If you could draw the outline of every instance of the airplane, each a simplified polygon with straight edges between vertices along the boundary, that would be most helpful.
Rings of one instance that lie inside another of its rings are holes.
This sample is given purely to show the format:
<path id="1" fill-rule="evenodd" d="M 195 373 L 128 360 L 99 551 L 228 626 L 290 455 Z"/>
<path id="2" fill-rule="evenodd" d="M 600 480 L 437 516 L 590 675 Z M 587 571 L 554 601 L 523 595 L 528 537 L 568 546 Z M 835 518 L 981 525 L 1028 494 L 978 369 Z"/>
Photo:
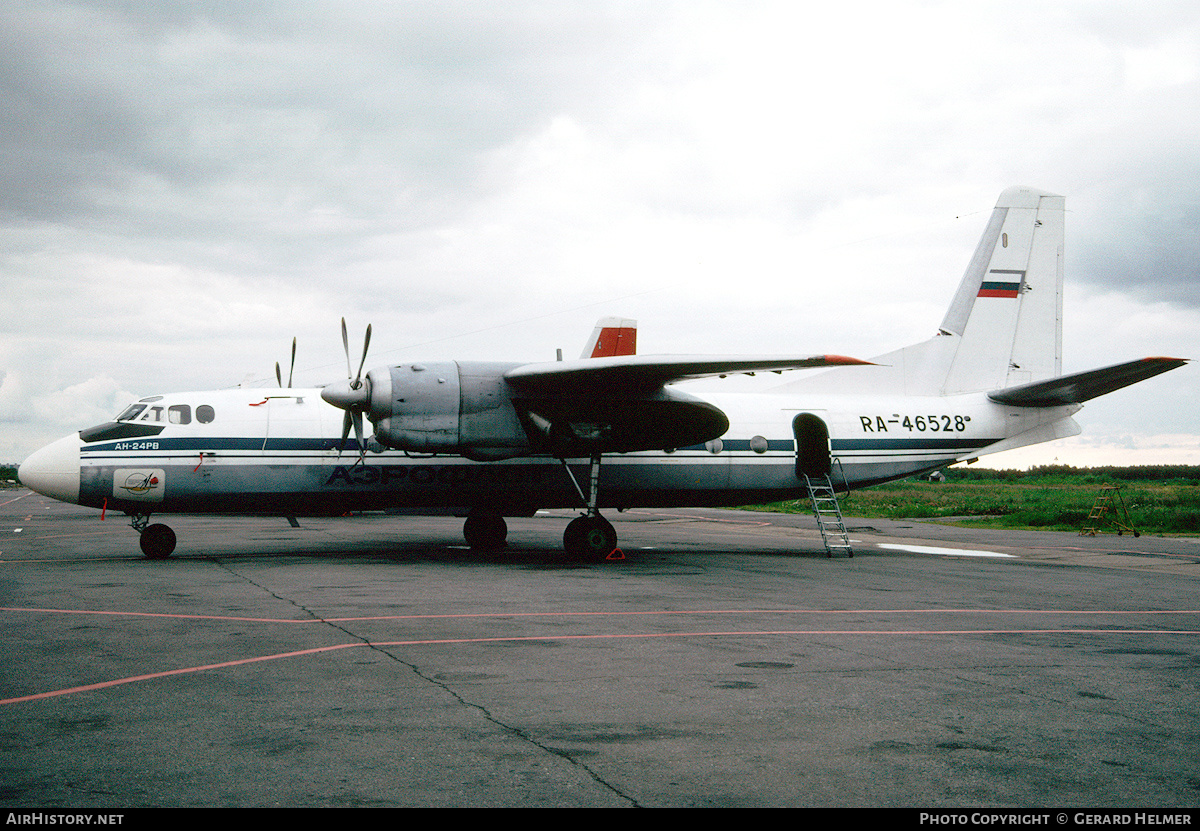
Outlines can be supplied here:
<path id="1" fill-rule="evenodd" d="M 1014 187 L 1002 192 L 941 324 L 930 339 L 866 361 L 842 356 L 660 356 L 636 354 L 636 322 L 617 318 L 601 319 L 580 359 L 530 363 L 439 361 L 392 364 L 364 371 L 372 329 L 368 325 L 358 372 L 353 371 L 345 321 L 341 325 L 348 380 L 308 389 L 283 388 L 266 390 L 241 388 L 150 396 L 135 402 L 111 421 L 82 430 L 34 452 L 18 469 L 22 484 L 56 500 L 128 514 L 147 559 L 165 559 L 176 549 L 176 535 L 166 524 L 148 522 L 152 514 L 212 513 L 242 515 L 335 516 L 355 511 L 440 512 L 466 518 L 462 532 L 471 548 L 493 550 L 505 547 L 508 517 L 532 516 L 538 509 L 577 508 L 581 513 L 566 526 L 563 546 L 572 557 L 601 560 L 617 551 L 617 534 L 601 510 L 642 507 L 733 506 L 807 497 L 810 477 L 822 478 L 847 491 L 927 472 L 992 453 L 1076 435 L 1082 402 L 1186 364 L 1184 358 L 1150 357 L 1067 376 L 1061 375 L 1064 197 L 1032 188 Z M 693 394 L 674 385 L 696 378 L 826 368 L 764 391 Z M 374 428 L 365 438 L 364 419 Z"/>

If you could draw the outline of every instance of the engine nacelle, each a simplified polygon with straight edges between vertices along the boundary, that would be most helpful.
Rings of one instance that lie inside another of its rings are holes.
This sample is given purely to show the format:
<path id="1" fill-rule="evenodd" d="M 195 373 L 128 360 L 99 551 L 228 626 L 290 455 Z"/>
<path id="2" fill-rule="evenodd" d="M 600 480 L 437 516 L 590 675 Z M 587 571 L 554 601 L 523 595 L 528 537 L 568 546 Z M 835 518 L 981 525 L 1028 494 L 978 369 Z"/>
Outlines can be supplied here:
<path id="1" fill-rule="evenodd" d="M 396 449 L 424 453 L 456 453 L 474 460 L 487 461 L 524 455 L 531 450 L 529 440 L 513 406 L 508 385 L 503 376 L 505 372 L 518 364 L 446 361 L 405 364 L 370 371 L 367 376 L 370 387 L 370 406 L 368 417 L 374 425 L 376 438 L 381 444 Z"/>

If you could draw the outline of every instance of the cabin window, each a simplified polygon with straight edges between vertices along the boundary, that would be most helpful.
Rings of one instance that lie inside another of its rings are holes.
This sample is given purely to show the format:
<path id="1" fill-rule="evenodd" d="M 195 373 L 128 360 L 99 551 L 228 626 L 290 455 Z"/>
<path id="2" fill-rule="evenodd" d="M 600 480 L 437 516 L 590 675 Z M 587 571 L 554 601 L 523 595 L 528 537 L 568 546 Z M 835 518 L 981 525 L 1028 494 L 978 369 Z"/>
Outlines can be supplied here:
<path id="1" fill-rule="evenodd" d="M 185 425 L 190 423 L 191 419 L 191 409 L 189 405 L 173 405 L 168 408 L 168 421 L 172 424 Z"/>
<path id="2" fill-rule="evenodd" d="M 211 423 L 215 417 L 215 412 L 212 406 L 206 405 L 200 405 L 196 407 L 195 415 L 198 422 L 204 424 Z"/>

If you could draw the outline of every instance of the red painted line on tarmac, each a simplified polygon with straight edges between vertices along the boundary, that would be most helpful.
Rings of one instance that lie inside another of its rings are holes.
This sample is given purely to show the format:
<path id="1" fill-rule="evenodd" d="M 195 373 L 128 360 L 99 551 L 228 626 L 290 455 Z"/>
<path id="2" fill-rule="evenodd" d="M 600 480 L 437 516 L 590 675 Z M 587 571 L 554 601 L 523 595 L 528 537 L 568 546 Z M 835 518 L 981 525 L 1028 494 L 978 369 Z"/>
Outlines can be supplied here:
<path id="1" fill-rule="evenodd" d="M 1032 546 L 1037 550 L 1092 554 L 1100 556 L 1118 556 L 1125 555 L 1187 559 L 1191 560 L 1196 558 L 1198 552 L 1183 552 L 1185 553 L 1147 551 L 1130 548 L 1111 549 L 1105 548 L 1092 548 L 1076 546 Z"/>
<path id="2" fill-rule="evenodd" d="M 631 639 L 711 637 L 727 637 L 793 635 L 819 636 L 824 635 L 975 635 L 1014 634 L 1143 634 L 1200 635 L 1200 630 L 1088 629 L 1055 628 L 1051 629 L 973 629 L 949 630 L 820 630 L 707 631 L 659 633 L 559 635 L 417 640 L 369 643 L 375 647 L 472 643 L 543 641 L 604 639 Z"/>
<path id="3" fill-rule="evenodd" d="M 61 614 L 96 615 L 123 617 L 145 617 L 207 620 L 239 622 L 288 623 L 315 623 L 322 622 L 320 618 L 297 619 L 282 619 L 251 617 L 166 613 L 114 611 L 16 607 L 0 607 L 0 611 Z"/>
<path id="4" fill-rule="evenodd" d="M 146 674 L 24 696 L 0 699 L 0 705 L 20 703 L 103 689 L 126 684 L 197 672 L 310 655 L 356 647 L 381 647 L 492 643 L 499 642 L 527 642 L 715 637 L 807 636 L 899 635 L 906 636 L 989 635 L 1077 634 L 1200 635 L 1200 630 L 1105 629 L 973 629 L 951 630 L 796 630 L 722 631 L 620 634 L 599 634 L 433 639 L 348 643 L 255 657 Z"/>
<path id="5" fill-rule="evenodd" d="M 876 615 L 899 614 L 932 615 L 955 614 L 1103 615 L 1200 615 L 1200 609 L 1174 610 L 1069 610 L 1037 609 L 859 609 L 837 610 L 803 609 L 733 609 L 614 611 L 577 611 L 464 613 L 346 617 L 318 617 L 301 619 L 124 611 L 22 607 L 0 607 L 0 611 L 15 612 L 168 618 L 244 622 L 285 623 L 337 623 L 400 620 L 418 620 L 565 617 L 633 617 L 695 615 Z"/>
<path id="6" fill-rule="evenodd" d="M 682 521 L 709 522 L 728 524 L 756 526 L 760 527 L 773 525 L 770 521 L 721 518 L 690 514 L 684 515 L 642 510 L 631 510 L 627 513 L 645 516 L 660 517 L 668 517 Z"/>
<path id="7" fill-rule="evenodd" d="M 2 502 L 0 502 L 0 506 L 7 505 L 25 498 L 31 495 L 31 493 L 27 493 Z"/>
<path id="8" fill-rule="evenodd" d="M 337 650 L 364 645 L 360 643 L 352 643 L 301 650 L 293 652 L 262 656 L 147 674 L 31 695 L 0 700 L 0 705 L 44 699 L 77 693 L 97 690 L 125 684 L 190 673 L 280 659 Z"/>
<path id="9" fill-rule="evenodd" d="M 574 617 L 612 616 L 616 617 L 639 616 L 773 614 L 854 615 L 887 614 L 1036 614 L 1059 615 L 1151 615 L 1200 614 L 1200 609 L 1192 610 L 1049 610 L 1027 609 L 859 609 L 837 610 L 797 609 L 715 609 L 711 610 L 663 610 L 612 612 L 608 611 L 574 612 L 511 612 L 411 615 L 323 618 L 326 622 L 345 622 L 387 620 L 412 620 L 470 618 Z"/>

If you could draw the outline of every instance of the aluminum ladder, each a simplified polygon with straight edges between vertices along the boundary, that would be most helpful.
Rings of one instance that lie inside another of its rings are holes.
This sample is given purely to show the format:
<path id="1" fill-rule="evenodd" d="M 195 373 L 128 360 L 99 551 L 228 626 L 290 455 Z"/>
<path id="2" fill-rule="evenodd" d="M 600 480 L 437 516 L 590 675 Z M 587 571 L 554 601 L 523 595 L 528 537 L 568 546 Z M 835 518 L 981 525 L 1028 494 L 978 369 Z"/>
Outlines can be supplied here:
<path id="1" fill-rule="evenodd" d="M 811 504 L 823 541 L 827 557 L 833 557 L 835 552 L 845 552 L 848 557 L 853 557 L 853 552 L 835 492 L 828 475 L 810 476 L 806 474 L 805 479 Z"/>

